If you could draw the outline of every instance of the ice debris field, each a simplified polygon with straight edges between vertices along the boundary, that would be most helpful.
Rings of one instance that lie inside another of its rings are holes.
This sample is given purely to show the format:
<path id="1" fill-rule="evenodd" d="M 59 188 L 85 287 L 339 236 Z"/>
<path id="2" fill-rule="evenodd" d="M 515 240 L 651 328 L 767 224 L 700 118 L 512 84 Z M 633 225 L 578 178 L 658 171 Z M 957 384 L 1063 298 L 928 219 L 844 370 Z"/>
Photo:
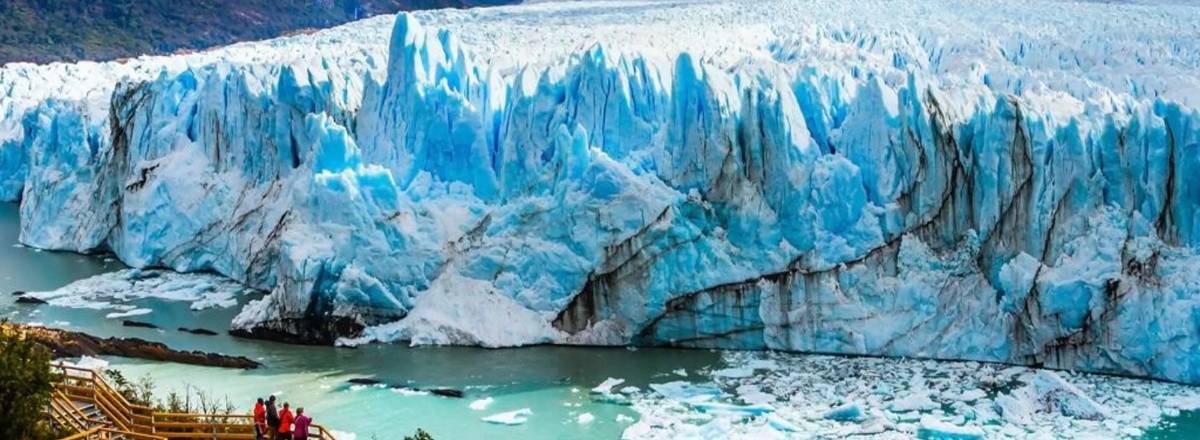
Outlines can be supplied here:
<path id="1" fill-rule="evenodd" d="M 143 57 L 123 62 L 3 66 L 0 78 L 0 199 L 21 201 L 21 243 L 41 249 L 112 252 L 130 267 L 212 272 L 263 292 L 230 323 L 234 331 L 288 334 L 313 342 L 355 344 L 374 341 L 509 346 L 537 343 L 634 344 L 786 350 L 1004 362 L 1200 383 L 1200 173 L 1200 8 L 1176 2 L 876 1 L 570 2 L 378 17 L 318 32 L 170 57 Z M 939 431 L 937 422 L 888 420 Z"/>
<path id="2" fill-rule="evenodd" d="M 776 439 L 793 438 L 952 439 L 963 440 L 1005 438 L 1135 438 L 1165 417 L 1200 408 L 1200 394 L 1194 388 L 1172 384 L 974 363 L 728 352 L 723 355 L 732 368 L 707 372 L 689 382 L 681 380 L 651 385 L 651 390 L 630 390 L 623 395 L 642 417 L 623 432 L 626 439 Z"/>

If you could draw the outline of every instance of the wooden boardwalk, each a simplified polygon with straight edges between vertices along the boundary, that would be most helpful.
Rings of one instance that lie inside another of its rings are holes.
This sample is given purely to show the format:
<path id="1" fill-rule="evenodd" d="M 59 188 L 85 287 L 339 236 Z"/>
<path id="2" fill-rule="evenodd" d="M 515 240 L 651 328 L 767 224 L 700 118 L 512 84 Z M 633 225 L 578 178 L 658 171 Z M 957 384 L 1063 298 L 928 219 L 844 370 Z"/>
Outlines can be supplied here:
<path id="1" fill-rule="evenodd" d="M 93 440 L 102 439 L 125 440 L 167 440 L 171 439 L 216 440 L 232 439 L 247 440 L 255 439 L 252 415 L 216 415 L 158 412 L 147 406 L 131 403 L 104 379 L 103 375 L 93 370 L 55 363 L 50 367 L 60 374 L 60 380 L 56 384 L 48 411 L 53 422 L 76 433 L 61 440 Z M 319 425 L 310 425 L 310 440 L 337 440 L 328 430 Z"/>

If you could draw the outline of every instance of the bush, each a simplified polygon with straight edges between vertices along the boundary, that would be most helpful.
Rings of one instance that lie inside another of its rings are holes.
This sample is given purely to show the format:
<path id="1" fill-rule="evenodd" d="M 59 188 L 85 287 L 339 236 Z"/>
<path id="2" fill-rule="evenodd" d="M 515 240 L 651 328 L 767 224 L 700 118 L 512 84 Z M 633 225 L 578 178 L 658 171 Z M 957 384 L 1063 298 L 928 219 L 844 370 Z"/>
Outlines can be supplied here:
<path id="1" fill-rule="evenodd" d="M 155 386 L 153 381 L 149 375 L 144 376 L 136 382 L 128 380 L 120 371 L 114 369 L 104 370 L 104 374 L 118 392 L 130 402 L 136 404 L 150 406 L 153 402 L 153 393 Z"/>
<path id="2" fill-rule="evenodd" d="M 0 422 L 0 439 L 34 439 L 53 438 L 57 434 L 47 421 L 46 409 L 50 402 L 50 397 L 57 376 L 48 368 L 52 358 L 51 352 L 43 346 L 25 338 L 23 333 L 13 327 L 0 325 Z"/>
<path id="3" fill-rule="evenodd" d="M 403 440 L 434 440 L 432 436 L 426 432 L 419 428 L 416 433 L 412 436 L 405 436 Z"/>

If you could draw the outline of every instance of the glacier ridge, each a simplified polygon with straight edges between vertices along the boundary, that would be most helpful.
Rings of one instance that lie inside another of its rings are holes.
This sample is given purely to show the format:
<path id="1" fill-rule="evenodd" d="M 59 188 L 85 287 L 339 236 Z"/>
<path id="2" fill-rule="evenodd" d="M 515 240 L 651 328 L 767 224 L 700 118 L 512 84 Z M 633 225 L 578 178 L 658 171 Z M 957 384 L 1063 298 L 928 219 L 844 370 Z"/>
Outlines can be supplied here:
<path id="1" fill-rule="evenodd" d="M 0 129 L 0 197 L 21 200 L 22 242 L 38 248 L 113 252 L 130 266 L 216 272 L 269 294 L 245 307 L 231 325 L 240 334 L 316 343 L 387 341 L 497 346 L 549 343 L 669 345 L 980 360 L 1200 382 L 1200 276 L 1197 266 L 1200 147 L 1200 50 L 1195 9 L 1175 4 L 1169 17 L 1153 6 L 1003 2 L 1017 27 L 995 19 L 998 6 L 970 1 L 922 8 L 921 2 L 834 4 L 811 1 L 766 1 L 737 4 L 717 2 L 589 2 L 419 13 L 367 20 L 307 36 L 241 45 L 181 58 L 147 57 L 132 64 L 18 65 L 0 68 L 0 89 L 7 92 Z M 105 72 L 86 86 L 71 88 L 70 78 Z M 1105 33 L 1114 20 L 1138 31 Z"/>

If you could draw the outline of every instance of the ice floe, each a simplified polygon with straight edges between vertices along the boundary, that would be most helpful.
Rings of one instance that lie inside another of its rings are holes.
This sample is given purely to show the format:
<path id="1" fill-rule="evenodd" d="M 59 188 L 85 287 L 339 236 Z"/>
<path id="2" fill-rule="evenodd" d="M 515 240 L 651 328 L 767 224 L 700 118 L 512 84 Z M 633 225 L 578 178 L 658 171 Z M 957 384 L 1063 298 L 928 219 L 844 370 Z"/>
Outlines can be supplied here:
<path id="1" fill-rule="evenodd" d="M 518 410 L 496 414 L 482 418 L 482 420 L 489 423 L 507 425 L 519 425 L 525 423 L 533 413 L 531 409 L 527 408 L 523 408 Z"/>
<path id="2" fill-rule="evenodd" d="M 254 291 L 220 276 L 202 273 L 179 273 L 165 270 L 147 269 L 129 269 L 98 275 L 74 282 L 57 290 L 40 292 L 30 292 L 25 295 L 43 300 L 54 306 L 100 310 L 114 310 L 105 316 L 111 319 L 150 314 L 152 309 L 136 306 L 137 301 L 148 299 L 188 302 L 192 310 L 201 310 L 211 308 L 225 308 L 235 306 L 239 297 Z"/>
<path id="3" fill-rule="evenodd" d="M 486 397 L 472 401 L 469 405 L 470 410 L 481 411 L 487 409 L 495 400 L 491 397 Z"/>

